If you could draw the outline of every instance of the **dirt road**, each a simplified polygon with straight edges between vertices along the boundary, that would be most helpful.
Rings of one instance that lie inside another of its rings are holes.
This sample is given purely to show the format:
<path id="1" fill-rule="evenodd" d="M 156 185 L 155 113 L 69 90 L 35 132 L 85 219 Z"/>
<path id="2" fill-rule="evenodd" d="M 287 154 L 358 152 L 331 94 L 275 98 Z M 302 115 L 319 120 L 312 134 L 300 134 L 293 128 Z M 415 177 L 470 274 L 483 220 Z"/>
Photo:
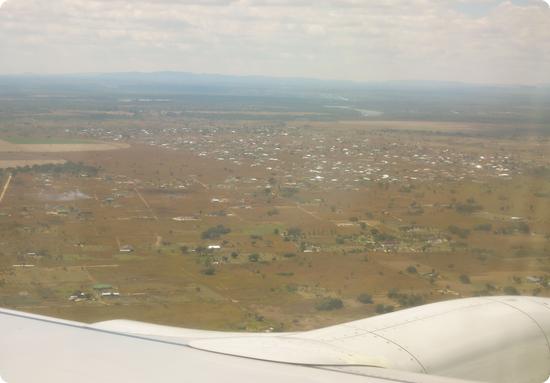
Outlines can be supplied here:
<path id="1" fill-rule="evenodd" d="M 10 173 L 6 182 L 4 186 L 0 195 L 0 203 L 2 202 L 9 187 L 12 179 L 13 177 L 11 173 Z"/>

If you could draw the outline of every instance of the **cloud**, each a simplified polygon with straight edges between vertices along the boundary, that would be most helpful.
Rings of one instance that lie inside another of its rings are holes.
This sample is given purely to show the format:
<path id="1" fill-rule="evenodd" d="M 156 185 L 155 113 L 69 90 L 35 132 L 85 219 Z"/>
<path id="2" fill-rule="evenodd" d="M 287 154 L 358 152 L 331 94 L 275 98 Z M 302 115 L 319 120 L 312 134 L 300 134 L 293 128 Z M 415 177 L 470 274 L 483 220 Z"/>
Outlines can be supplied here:
<path id="1" fill-rule="evenodd" d="M 415 79 L 485 82 L 550 82 L 550 9 L 540 0 L 249 0 L 131 0 L 9 0 L 0 11 L 0 72 L 62 72 L 158 70 L 175 70 L 240 74 L 253 74 L 370 80 Z"/>

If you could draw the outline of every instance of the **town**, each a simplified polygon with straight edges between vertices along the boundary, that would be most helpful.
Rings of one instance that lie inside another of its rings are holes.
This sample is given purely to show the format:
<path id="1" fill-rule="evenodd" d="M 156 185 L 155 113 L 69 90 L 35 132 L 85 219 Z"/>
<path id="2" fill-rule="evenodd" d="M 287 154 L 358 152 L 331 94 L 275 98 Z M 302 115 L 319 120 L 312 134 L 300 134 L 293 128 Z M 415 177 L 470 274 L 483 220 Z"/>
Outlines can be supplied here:
<path id="1" fill-rule="evenodd" d="M 0 147 L 2 184 L 0 200 L 0 306 L 72 319 L 90 321 L 124 318 L 189 327 L 255 331 L 277 331 L 307 329 L 456 297 L 514 294 L 549 296 L 550 224 L 546 211 L 550 200 L 550 167 L 547 156 L 549 144 L 547 136 L 527 132 L 519 137 L 508 125 L 470 122 L 396 122 L 359 114 L 354 121 L 341 121 L 341 116 L 277 114 L 236 110 L 234 118 L 225 120 L 213 111 L 175 114 L 176 105 L 164 110 L 165 98 L 118 102 L 116 112 L 107 111 L 94 122 L 53 107 L 50 120 L 43 122 L 40 129 L 4 128 Z"/>

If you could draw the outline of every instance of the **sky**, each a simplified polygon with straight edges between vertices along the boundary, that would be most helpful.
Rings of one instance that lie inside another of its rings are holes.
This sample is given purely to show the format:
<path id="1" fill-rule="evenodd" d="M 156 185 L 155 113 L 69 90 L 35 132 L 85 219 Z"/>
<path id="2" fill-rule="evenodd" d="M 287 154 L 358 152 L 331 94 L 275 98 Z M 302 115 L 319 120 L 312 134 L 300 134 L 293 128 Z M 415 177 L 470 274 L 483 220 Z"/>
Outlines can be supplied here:
<path id="1" fill-rule="evenodd" d="M 80 73 L 177 71 L 242 75 L 255 75 L 367 81 L 455 81 L 477 83 L 533 84 L 550 83 L 550 6 L 542 0 L 145 0 L 0 0 L 0 74 L 35 73 L 39 74 Z"/>

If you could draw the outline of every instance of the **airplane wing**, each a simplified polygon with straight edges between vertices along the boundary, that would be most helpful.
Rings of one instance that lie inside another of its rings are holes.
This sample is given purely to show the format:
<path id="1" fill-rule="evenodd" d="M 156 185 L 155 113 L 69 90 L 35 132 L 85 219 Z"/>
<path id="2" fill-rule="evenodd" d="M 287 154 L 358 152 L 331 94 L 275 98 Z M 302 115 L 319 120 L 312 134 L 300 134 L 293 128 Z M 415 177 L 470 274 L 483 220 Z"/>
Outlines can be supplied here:
<path id="1" fill-rule="evenodd" d="M 550 330 L 550 300 L 531 298 L 476 298 L 434 304 L 309 332 L 286 334 L 254 334 L 224 333 L 182 329 L 128 321 L 110 321 L 91 325 L 0 309 L 0 383 L 41 382 L 205 382 L 233 381 L 244 382 L 373 382 L 446 383 L 485 380 L 492 373 L 493 381 L 540 383 L 549 375 L 550 347 L 547 340 Z M 454 378 L 444 378 L 437 375 L 446 375 Z"/>

